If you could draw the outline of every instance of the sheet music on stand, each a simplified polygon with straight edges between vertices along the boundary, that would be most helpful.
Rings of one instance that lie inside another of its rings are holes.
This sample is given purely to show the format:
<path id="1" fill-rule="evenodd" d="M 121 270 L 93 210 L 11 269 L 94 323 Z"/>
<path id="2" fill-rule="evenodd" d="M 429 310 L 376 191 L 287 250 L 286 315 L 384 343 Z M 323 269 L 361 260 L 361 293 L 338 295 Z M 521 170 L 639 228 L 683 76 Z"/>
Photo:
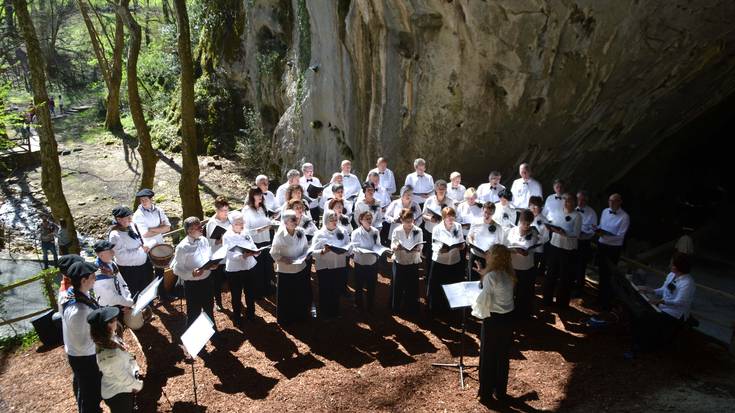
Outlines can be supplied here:
<path id="1" fill-rule="evenodd" d="M 195 358 L 208 341 L 213 336 L 215 332 L 213 323 L 206 313 L 202 312 L 186 331 L 182 334 L 181 339 L 186 350 L 192 358 Z"/>
<path id="2" fill-rule="evenodd" d="M 153 281 L 142 291 L 138 295 L 134 305 L 132 313 L 134 316 L 138 314 L 154 300 L 158 295 L 158 286 L 162 281 L 164 277 L 158 277 Z"/>
<path id="3" fill-rule="evenodd" d="M 449 304 L 452 309 L 467 307 L 471 306 L 476 302 L 477 298 L 481 292 L 480 281 L 466 281 L 464 282 L 460 282 L 442 285 L 442 287 L 448 300 Z"/>

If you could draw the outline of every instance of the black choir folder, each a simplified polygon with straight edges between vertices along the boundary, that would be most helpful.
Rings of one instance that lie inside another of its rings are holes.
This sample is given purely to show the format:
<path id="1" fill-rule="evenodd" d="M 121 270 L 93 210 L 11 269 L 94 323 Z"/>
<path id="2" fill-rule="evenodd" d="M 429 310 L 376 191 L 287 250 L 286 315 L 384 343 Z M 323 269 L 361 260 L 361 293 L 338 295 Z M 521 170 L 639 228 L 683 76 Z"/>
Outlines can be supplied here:
<path id="1" fill-rule="evenodd" d="M 344 245 L 338 246 L 331 244 L 326 244 L 330 249 L 334 253 L 339 255 L 347 253 L 348 251 L 349 246 L 348 245 Z"/>
<path id="2" fill-rule="evenodd" d="M 425 244 L 425 241 L 417 242 L 412 241 L 414 240 L 400 240 L 399 243 L 400 246 L 409 251 L 416 247 L 418 245 Z"/>
<path id="3" fill-rule="evenodd" d="M 222 238 L 222 236 L 226 233 L 227 229 L 223 228 L 222 226 L 216 225 L 214 229 L 212 231 L 209 236 L 210 239 L 218 240 Z"/>
<path id="4" fill-rule="evenodd" d="M 324 189 L 324 187 L 322 186 L 315 185 L 310 183 L 308 187 L 307 188 L 307 193 L 310 198 L 315 199 L 320 196 Z"/>
<path id="5" fill-rule="evenodd" d="M 229 251 L 236 252 L 238 251 L 242 253 L 253 253 L 262 251 L 270 248 L 271 246 L 270 244 L 262 247 L 256 247 L 255 245 L 249 246 L 241 246 L 237 245 L 229 249 Z"/>

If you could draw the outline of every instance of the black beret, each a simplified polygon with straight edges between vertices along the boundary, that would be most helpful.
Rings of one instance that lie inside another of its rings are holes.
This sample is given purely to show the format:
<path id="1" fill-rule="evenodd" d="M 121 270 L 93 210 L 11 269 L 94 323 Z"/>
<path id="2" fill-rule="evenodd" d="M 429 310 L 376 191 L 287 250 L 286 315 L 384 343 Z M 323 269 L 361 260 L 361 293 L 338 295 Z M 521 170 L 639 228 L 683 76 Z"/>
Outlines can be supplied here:
<path id="1" fill-rule="evenodd" d="M 80 255 L 74 254 L 68 254 L 66 255 L 62 255 L 58 260 L 58 268 L 62 274 L 66 274 L 71 266 L 75 263 L 79 262 L 83 262 L 84 260 Z"/>
<path id="2" fill-rule="evenodd" d="M 151 198 L 154 196 L 154 192 L 151 189 L 145 188 L 143 189 L 142 189 L 136 193 L 136 197 L 147 197 Z"/>
<path id="3" fill-rule="evenodd" d="M 124 206 L 120 206 L 115 208 L 112 210 L 112 215 L 116 218 L 120 218 L 129 216 L 133 215 L 133 212 L 128 207 Z"/>
<path id="4" fill-rule="evenodd" d="M 111 306 L 105 306 L 92 311 L 87 317 L 87 321 L 90 325 L 103 326 L 115 318 L 119 315 L 120 311 L 117 307 Z"/>
<path id="5" fill-rule="evenodd" d="M 112 243 L 106 240 L 102 240 L 95 242 L 95 243 L 93 247 L 95 252 L 96 253 L 113 249 L 115 245 L 115 244 Z"/>
<path id="6" fill-rule="evenodd" d="M 98 268 L 97 266 L 91 263 L 85 262 L 76 262 L 68 269 L 67 276 L 72 279 L 80 279 L 88 275 L 96 272 Z"/>

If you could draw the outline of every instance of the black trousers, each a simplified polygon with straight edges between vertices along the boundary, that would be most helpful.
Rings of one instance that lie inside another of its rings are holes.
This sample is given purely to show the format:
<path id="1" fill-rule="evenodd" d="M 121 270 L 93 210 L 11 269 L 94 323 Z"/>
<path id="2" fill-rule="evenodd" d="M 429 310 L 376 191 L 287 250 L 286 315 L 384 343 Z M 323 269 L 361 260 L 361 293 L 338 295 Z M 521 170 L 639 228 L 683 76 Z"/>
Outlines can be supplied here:
<path id="1" fill-rule="evenodd" d="M 297 321 L 308 319 L 311 303 L 310 272 L 311 265 L 307 265 L 303 270 L 297 273 L 277 273 L 278 278 L 277 299 L 277 322 L 282 325 L 291 323 Z"/>
<path id="2" fill-rule="evenodd" d="M 249 270 L 225 273 L 226 278 L 230 287 L 231 295 L 231 303 L 233 311 L 233 319 L 237 321 L 242 320 L 242 296 L 244 291 L 246 306 L 246 318 L 253 319 L 255 315 L 255 290 L 260 279 L 262 279 L 257 269 L 257 265 Z"/>
<path id="3" fill-rule="evenodd" d="M 73 387 L 79 413 L 101 412 L 100 402 L 101 402 L 101 374 L 97 364 L 96 355 L 88 356 L 67 356 L 73 373 Z"/>
<path id="4" fill-rule="evenodd" d="M 531 316 L 533 312 L 535 292 L 535 284 L 537 269 L 532 267 L 531 269 L 525 270 L 521 270 L 515 269 L 516 276 L 518 280 L 515 289 L 515 308 L 514 313 L 520 318 L 527 318 Z"/>
<path id="5" fill-rule="evenodd" d="M 556 304 L 564 308 L 569 306 L 571 294 L 571 290 L 576 274 L 577 265 L 576 264 L 577 250 L 568 250 L 552 246 L 552 252 L 550 258 L 550 265 L 543 283 L 543 296 L 545 305 L 551 305 L 556 297 Z"/>
<path id="6" fill-rule="evenodd" d="M 362 307 L 364 291 L 365 289 L 367 296 L 367 309 L 372 310 L 374 306 L 374 299 L 377 282 L 378 265 L 379 261 L 371 265 L 362 265 L 355 263 L 354 267 L 355 289 L 355 302 L 358 307 Z"/>
<path id="7" fill-rule="evenodd" d="M 225 265 L 224 264 L 217 266 L 216 270 L 212 270 L 210 274 L 210 278 L 212 278 L 213 290 L 213 297 L 218 306 L 222 307 L 222 286 L 226 277 L 225 272 Z M 233 288 L 230 286 L 231 290 Z"/>
<path id="8" fill-rule="evenodd" d="M 185 295 L 187 306 L 187 328 L 192 324 L 201 313 L 203 311 L 208 315 L 213 322 L 215 322 L 213 311 L 213 285 L 211 275 L 206 278 L 199 280 L 184 281 Z M 215 327 L 216 330 L 216 322 Z"/>
<path id="9" fill-rule="evenodd" d="M 319 293 L 319 314 L 320 318 L 332 318 L 339 316 L 340 298 L 340 293 L 342 290 L 342 281 L 347 271 L 346 267 L 331 269 L 323 269 L 317 270 L 318 285 Z"/>
<path id="10" fill-rule="evenodd" d="M 683 320 L 679 320 L 664 312 L 656 312 L 651 308 L 638 316 L 632 318 L 632 347 L 633 351 L 648 352 L 659 350 L 668 344 L 683 325 Z"/>
<path id="11" fill-rule="evenodd" d="M 254 295 L 257 300 L 273 293 L 275 281 L 276 280 L 274 268 L 274 262 L 269 253 L 263 252 L 256 257 L 258 269 L 257 273 L 260 280 L 256 282 Z M 270 240 L 265 242 L 255 243 L 259 248 L 270 244 Z"/>
<path id="12" fill-rule="evenodd" d="M 431 265 L 430 260 L 432 256 L 432 232 L 425 229 L 426 222 L 423 222 L 420 227 L 423 232 L 423 241 L 425 242 L 422 247 L 422 254 L 424 259 L 423 262 L 427 263 L 426 272 L 428 273 Z"/>
<path id="13" fill-rule="evenodd" d="M 577 250 L 578 254 L 576 262 L 576 274 L 574 282 L 574 288 L 579 292 L 583 291 L 585 284 L 586 269 L 592 257 L 592 253 L 591 240 L 578 240 L 578 248 Z"/>
<path id="14" fill-rule="evenodd" d="M 480 266 L 486 265 L 486 261 L 484 257 L 478 256 L 470 251 L 469 254 L 469 259 L 467 265 L 469 277 L 468 280 L 471 281 L 476 281 L 481 280 L 482 275 L 475 271 L 474 268 L 475 262 L 479 262 Z"/>
<path id="15" fill-rule="evenodd" d="M 105 399 L 105 403 L 109 408 L 112 413 L 129 413 L 133 412 L 134 406 L 134 397 L 133 393 L 128 392 L 124 393 L 119 393 L 109 399 Z"/>
<path id="16" fill-rule="evenodd" d="M 612 281 L 613 274 L 617 267 L 617 264 L 622 250 L 622 246 L 614 246 L 598 243 L 597 257 L 597 263 L 599 270 L 599 304 L 603 310 L 609 310 L 613 294 Z"/>
<path id="17" fill-rule="evenodd" d="M 443 290 L 442 285 L 449 284 L 456 282 L 462 281 L 464 277 L 463 272 L 464 267 L 461 261 L 455 264 L 449 265 L 442 264 L 431 260 L 431 268 L 428 282 L 427 291 L 428 303 L 430 312 L 435 314 L 440 313 L 445 313 L 449 311 L 449 304 Z"/>
<path id="18" fill-rule="evenodd" d="M 418 308 L 418 294 L 419 284 L 418 280 L 419 274 L 419 264 L 403 265 L 393 262 L 393 273 L 391 301 L 391 306 L 394 312 L 417 312 Z"/>
<path id="19" fill-rule="evenodd" d="M 128 287 L 132 297 L 144 289 L 152 280 L 153 272 L 153 267 L 148 259 L 143 265 L 137 266 L 118 266 L 120 272 Z"/>
<path id="20" fill-rule="evenodd" d="M 513 326 L 512 313 L 501 314 L 492 312 L 490 317 L 484 319 L 482 324 L 481 335 L 479 376 L 480 385 L 478 395 L 483 398 L 491 398 L 493 393 L 500 397 L 507 395 L 507 388 L 509 369 L 509 350 L 512 342 Z"/>
<path id="21" fill-rule="evenodd" d="M 387 222 L 383 222 L 381 227 L 380 230 L 380 236 L 382 245 L 388 248 L 390 247 L 391 239 L 391 231 L 390 233 L 391 224 Z"/>

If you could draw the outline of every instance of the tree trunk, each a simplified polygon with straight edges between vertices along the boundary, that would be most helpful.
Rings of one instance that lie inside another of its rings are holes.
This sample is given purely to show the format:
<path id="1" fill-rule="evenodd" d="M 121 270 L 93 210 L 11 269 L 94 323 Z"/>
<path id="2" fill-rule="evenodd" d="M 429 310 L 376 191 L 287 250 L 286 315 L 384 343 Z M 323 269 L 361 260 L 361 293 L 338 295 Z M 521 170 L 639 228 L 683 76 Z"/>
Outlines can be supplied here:
<path id="1" fill-rule="evenodd" d="M 185 0 L 173 0 L 178 29 L 178 36 L 177 40 L 181 71 L 180 87 L 181 91 L 180 107 L 181 111 L 182 159 L 182 171 L 179 186 L 180 197 L 182 202 L 183 218 L 191 216 L 203 217 L 203 213 L 198 189 L 199 169 L 197 154 L 197 141 L 195 125 L 194 86 L 194 78 L 190 36 L 189 20 Z"/>
<path id="2" fill-rule="evenodd" d="M 122 57 L 124 42 L 124 29 L 122 20 L 118 14 L 116 18 L 115 35 L 113 47 L 113 57 L 111 63 L 107 58 L 101 43 L 99 35 L 89 15 L 89 7 L 86 0 L 77 0 L 78 7 L 90 37 L 91 43 L 107 88 L 108 93 L 105 102 L 106 108 L 105 129 L 115 132 L 122 132 L 122 125 L 120 119 L 120 86 L 122 78 Z"/>
<path id="3" fill-rule="evenodd" d="M 141 28 L 130 12 L 128 5 L 128 0 L 121 0 L 118 8 L 118 12 L 128 28 L 130 38 L 127 63 L 127 83 L 128 97 L 131 115 L 137 131 L 138 141 L 138 151 L 141 157 L 143 170 L 140 184 L 140 188 L 153 188 L 156 165 L 158 158 L 153 149 L 148 126 L 146 122 L 141 102 L 138 88 L 137 67 L 137 63 L 141 45 Z M 133 202 L 135 208 L 138 204 L 137 196 Z"/>
<path id="4" fill-rule="evenodd" d="M 108 93 L 106 101 L 106 109 L 105 128 L 110 131 L 122 133 L 123 129 L 120 117 L 120 89 L 122 78 L 122 62 L 124 42 L 124 24 L 122 19 L 119 14 L 116 14 L 116 19 L 112 66 L 110 69 L 110 84 L 108 88 Z"/>
<path id="5" fill-rule="evenodd" d="M 46 79 L 40 46 L 27 6 L 26 0 L 13 0 L 18 23 L 22 31 L 26 46 L 31 75 L 31 79 L 37 118 L 39 122 L 38 129 L 41 151 L 42 175 L 42 188 L 55 220 L 65 219 L 71 240 L 70 251 L 76 253 L 80 252 L 74 221 L 62 189 L 61 175 L 56 142 L 51 122 L 46 85 Z"/>

